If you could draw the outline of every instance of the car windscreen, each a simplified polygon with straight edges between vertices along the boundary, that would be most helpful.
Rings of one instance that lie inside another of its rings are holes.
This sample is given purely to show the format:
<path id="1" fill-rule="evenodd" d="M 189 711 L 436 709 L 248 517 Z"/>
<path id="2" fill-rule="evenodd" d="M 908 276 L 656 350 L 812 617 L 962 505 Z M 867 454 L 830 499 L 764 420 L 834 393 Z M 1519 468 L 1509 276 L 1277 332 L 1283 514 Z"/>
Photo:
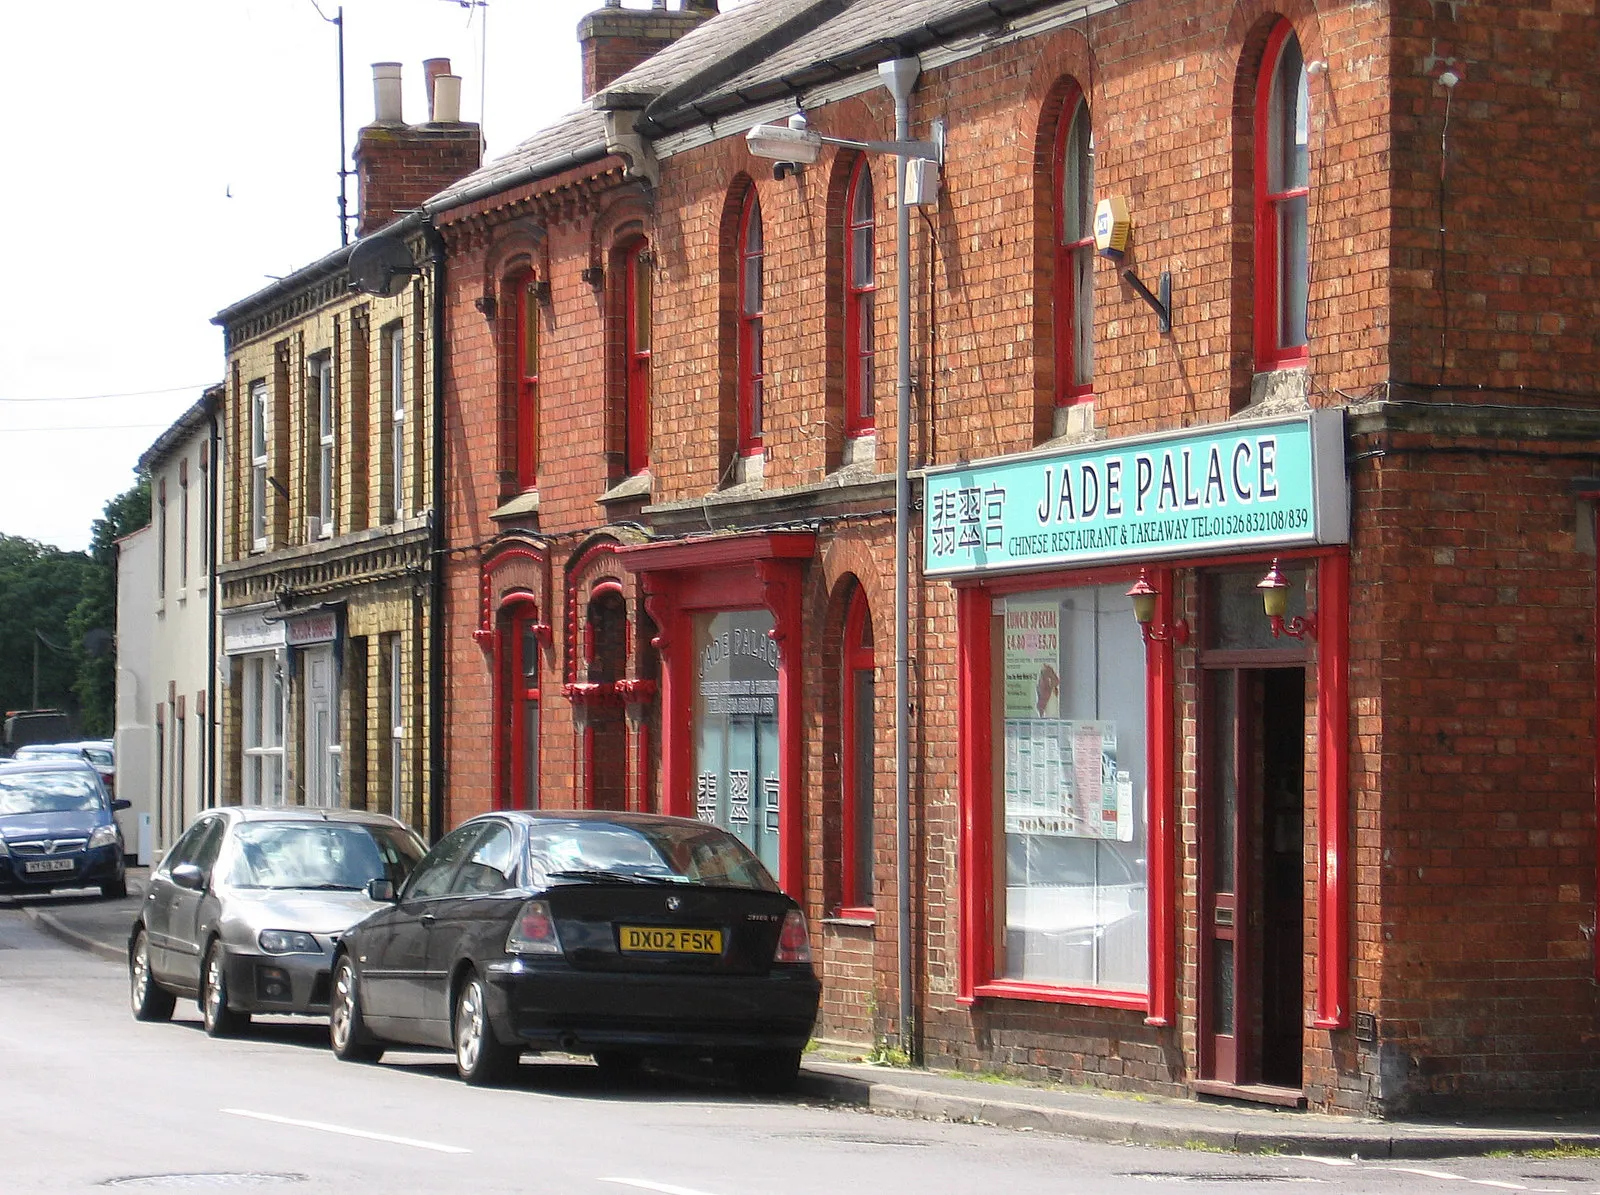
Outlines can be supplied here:
<path id="1" fill-rule="evenodd" d="M 696 883 L 712 886 L 777 891 L 777 885 L 760 861 L 737 839 L 715 827 L 690 824 L 619 824 L 585 821 L 534 823 L 529 832 L 529 856 L 534 872 L 553 879 L 619 879 L 625 882 Z"/>
<path id="2" fill-rule="evenodd" d="M 0 815 L 39 814 L 104 809 L 104 803 L 98 779 L 92 771 L 84 770 L 53 769 L 36 771 L 19 770 L 0 774 Z"/>
<path id="3" fill-rule="evenodd" d="M 407 832 L 394 827 L 332 822 L 309 823 L 265 821 L 241 823 L 235 830 L 235 845 L 225 882 L 239 888 L 361 890 L 373 879 L 387 879 L 399 887 L 423 853 L 420 842 Z"/>
<path id="4" fill-rule="evenodd" d="M 97 768 L 110 768 L 114 766 L 114 757 L 112 751 L 104 748 L 92 747 L 86 747 L 81 750 Z"/>

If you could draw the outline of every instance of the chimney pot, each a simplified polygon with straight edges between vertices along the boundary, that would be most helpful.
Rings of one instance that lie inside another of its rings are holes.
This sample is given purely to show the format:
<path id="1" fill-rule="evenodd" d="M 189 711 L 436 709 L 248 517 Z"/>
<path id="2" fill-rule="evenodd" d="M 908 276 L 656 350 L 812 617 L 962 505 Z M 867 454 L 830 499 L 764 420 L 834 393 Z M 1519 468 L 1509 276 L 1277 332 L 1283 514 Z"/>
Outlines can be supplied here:
<path id="1" fill-rule="evenodd" d="M 392 62 L 373 64 L 375 97 L 375 123 L 386 124 L 403 124 L 401 81 L 401 64 Z"/>
<path id="2" fill-rule="evenodd" d="M 428 106 L 428 121 L 433 122 L 440 119 L 435 113 L 435 81 L 439 76 L 449 74 L 451 67 L 450 58 L 430 58 L 423 61 L 423 65 Z"/>
<path id="3" fill-rule="evenodd" d="M 432 119 L 433 123 L 454 124 L 460 122 L 460 106 L 461 76 L 449 74 L 440 74 L 433 79 L 435 85 L 432 100 Z"/>

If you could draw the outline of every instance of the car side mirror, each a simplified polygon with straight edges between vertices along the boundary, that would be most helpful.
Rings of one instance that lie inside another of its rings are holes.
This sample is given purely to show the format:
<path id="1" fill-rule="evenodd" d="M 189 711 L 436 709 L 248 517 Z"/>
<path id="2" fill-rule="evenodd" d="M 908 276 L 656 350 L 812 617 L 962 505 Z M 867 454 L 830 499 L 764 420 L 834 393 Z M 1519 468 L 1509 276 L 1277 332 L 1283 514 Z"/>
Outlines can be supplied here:
<path id="1" fill-rule="evenodd" d="M 376 878 L 369 881 L 366 888 L 367 895 L 373 901 L 383 903 L 394 903 L 397 897 L 395 886 L 392 881 L 384 878 Z"/>
<path id="2" fill-rule="evenodd" d="M 132 804 L 131 800 L 123 799 L 113 799 L 111 802 L 111 807 L 114 812 L 131 808 Z"/>
<path id="3" fill-rule="evenodd" d="M 174 867 L 171 872 L 171 877 L 176 886 L 195 891 L 203 891 L 206 885 L 205 875 L 199 867 L 192 863 L 183 863 Z"/>

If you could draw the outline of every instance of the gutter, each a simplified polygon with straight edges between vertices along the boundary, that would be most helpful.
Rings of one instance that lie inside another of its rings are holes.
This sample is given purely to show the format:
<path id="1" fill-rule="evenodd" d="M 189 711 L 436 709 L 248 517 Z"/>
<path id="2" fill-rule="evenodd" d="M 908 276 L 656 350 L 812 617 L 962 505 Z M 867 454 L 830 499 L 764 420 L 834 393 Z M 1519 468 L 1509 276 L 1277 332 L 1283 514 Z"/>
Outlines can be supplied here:
<path id="1" fill-rule="evenodd" d="M 438 232 L 432 223 L 433 218 L 446 212 L 576 167 L 586 165 L 608 156 L 608 151 L 604 143 L 597 143 L 585 149 L 569 153 L 557 158 L 529 164 L 507 174 L 484 179 L 444 201 L 435 198 L 425 202 L 417 213 L 427 219 L 424 230 L 435 237 Z"/>

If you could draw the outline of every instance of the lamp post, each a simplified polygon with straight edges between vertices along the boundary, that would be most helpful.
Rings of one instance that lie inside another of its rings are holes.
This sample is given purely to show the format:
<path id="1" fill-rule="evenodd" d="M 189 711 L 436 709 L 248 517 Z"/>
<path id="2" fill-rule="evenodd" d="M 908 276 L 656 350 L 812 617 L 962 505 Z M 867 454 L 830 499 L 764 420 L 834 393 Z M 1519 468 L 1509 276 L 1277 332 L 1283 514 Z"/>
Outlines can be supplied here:
<path id="1" fill-rule="evenodd" d="M 894 643 L 897 935 L 900 1047 L 910 1056 L 913 1044 L 911 1024 L 913 1018 L 910 913 L 910 805 L 909 554 L 911 508 L 909 474 L 911 409 L 910 280 L 910 198 L 908 191 L 909 162 L 916 159 L 941 163 L 943 155 L 942 126 L 936 124 L 934 141 L 909 139 L 909 98 L 921 71 L 918 58 L 910 57 L 879 63 L 879 76 L 895 103 L 895 139 L 891 141 L 856 141 L 821 136 L 808 128 L 801 114 L 785 125 L 755 125 L 747 135 L 747 146 L 753 155 L 801 166 L 816 162 L 824 143 L 865 152 L 893 154 L 897 159 L 896 190 L 897 324 L 897 363 Z"/>

